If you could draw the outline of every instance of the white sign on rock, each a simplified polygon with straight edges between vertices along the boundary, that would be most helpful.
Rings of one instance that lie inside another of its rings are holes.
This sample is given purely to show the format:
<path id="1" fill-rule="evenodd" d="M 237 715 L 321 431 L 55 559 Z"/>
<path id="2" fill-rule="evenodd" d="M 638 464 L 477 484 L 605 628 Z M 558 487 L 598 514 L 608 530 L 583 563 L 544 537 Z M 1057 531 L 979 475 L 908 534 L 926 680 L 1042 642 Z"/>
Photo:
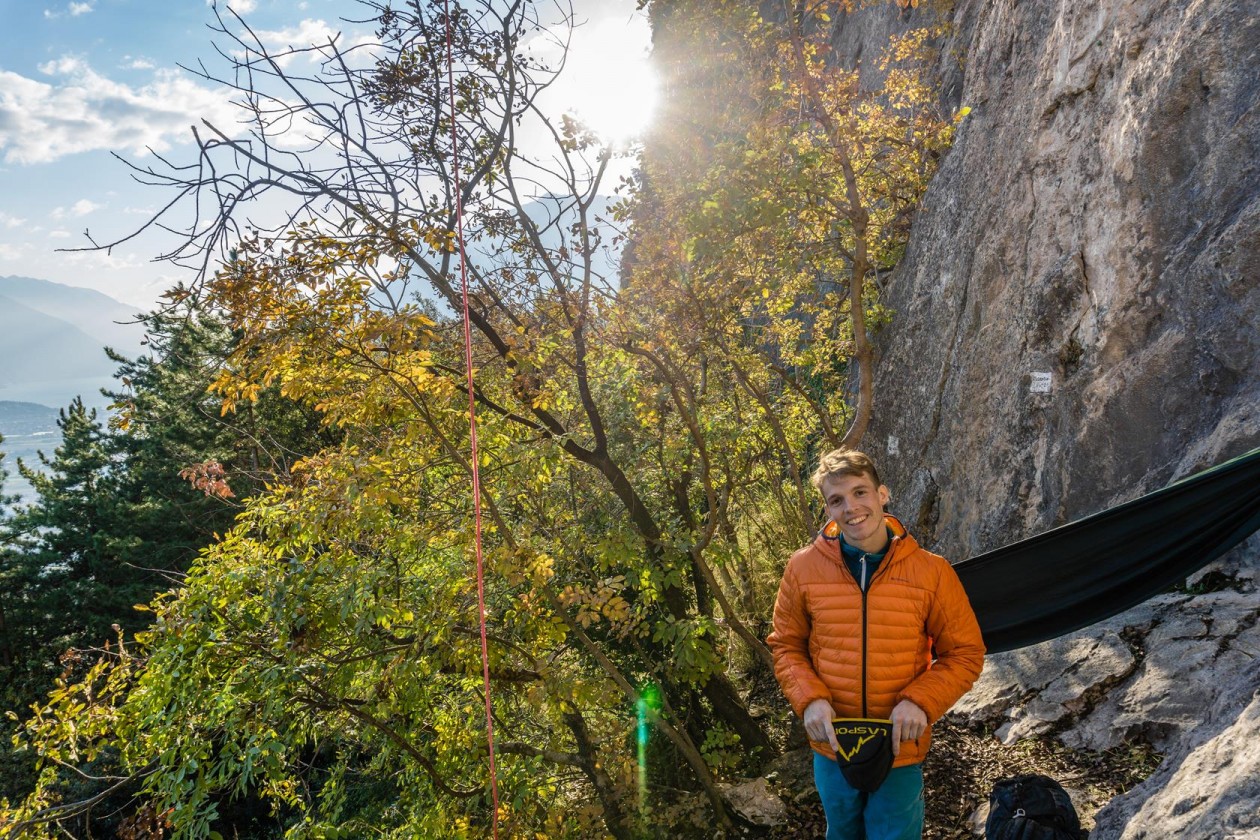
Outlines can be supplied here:
<path id="1" fill-rule="evenodd" d="M 1037 394 L 1047 394 L 1051 392 L 1052 388 L 1052 374 L 1049 372 L 1030 372 L 1030 393 Z"/>

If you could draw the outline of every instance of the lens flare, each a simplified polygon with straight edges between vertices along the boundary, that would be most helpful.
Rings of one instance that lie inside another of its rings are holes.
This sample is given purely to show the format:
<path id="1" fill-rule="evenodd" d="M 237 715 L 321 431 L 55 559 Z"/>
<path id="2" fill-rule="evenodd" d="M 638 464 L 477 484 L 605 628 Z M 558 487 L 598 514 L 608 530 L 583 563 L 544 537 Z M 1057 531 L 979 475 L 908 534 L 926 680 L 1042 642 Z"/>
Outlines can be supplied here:
<path id="1" fill-rule="evenodd" d="M 641 688 L 636 704 L 637 710 L 637 731 L 638 787 L 640 810 L 645 810 L 647 803 L 647 749 L 650 732 L 649 727 L 650 722 L 660 711 L 660 695 L 658 687 L 649 683 Z"/>

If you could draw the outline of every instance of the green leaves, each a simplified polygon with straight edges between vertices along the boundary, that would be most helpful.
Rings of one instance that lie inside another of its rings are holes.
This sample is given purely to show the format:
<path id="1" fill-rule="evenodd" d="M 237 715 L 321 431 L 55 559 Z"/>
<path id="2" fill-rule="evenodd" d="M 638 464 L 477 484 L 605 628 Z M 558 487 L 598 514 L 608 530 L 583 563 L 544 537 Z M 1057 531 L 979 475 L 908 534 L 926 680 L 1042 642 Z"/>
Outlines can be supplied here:
<path id="1" fill-rule="evenodd" d="M 674 676 L 695 686 L 703 685 L 709 677 L 724 668 L 725 660 L 716 647 L 715 642 L 717 628 L 712 619 L 706 616 L 699 616 L 688 620 L 679 620 L 669 617 L 658 623 L 653 633 L 653 641 L 662 642 L 669 646 L 671 653 L 671 660 L 675 669 Z"/>
<path id="2" fill-rule="evenodd" d="M 744 772 L 772 748 L 727 677 L 766 666 L 763 628 L 783 560 L 815 527 L 808 463 L 854 415 L 842 397 L 860 343 L 891 316 L 878 302 L 874 273 L 896 263 L 912 211 L 947 136 L 918 77 L 900 66 L 923 42 L 901 41 L 880 96 L 866 94 L 855 75 L 824 64 L 823 27 L 795 35 L 742 2 L 682 3 L 669 15 L 674 46 L 689 60 L 676 105 L 690 116 L 661 132 L 612 217 L 633 224 L 633 249 L 613 254 L 597 202 L 606 157 L 580 125 L 556 125 L 557 193 L 526 205 L 540 161 L 522 161 L 498 108 L 521 112 L 545 74 L 515 53 L 531 22 L 457 14 L 463 169 L 465 209 L 480 477 L 487 634 L 505 831 L 519 837 L 651 833 L 631 733 L 635 685 L 656 681 L 661 702 L 647 715 L 675 765 L 650 769 L 670 784 L 704 787 L 722 818 L 713 773 Z M 464 336 L 452 254 L 450 162 L 430 7 L 385 10 L 376 70 L 307 90 L 332 113 L 361 114 L 365 136 L 331 134 L 317 169 L 275 170 L 276 188 L 300 202 L 287 229 L 233 241 L 231 259 L 196 289 L 217 315 L 159 329 L 169 353 L 125 365 L 134 390 L 120 396 L 126 445 L 111 451 L 89 417 L 73 417 L 73 440 L 48 494 L 108 525 L 74 533 L 73 556 L 132 557 L 187 513 L 196 524 L 169 567 L 189 573 L 147 613 L 125 612 L 153 627 L 103 658 L 84 681 L 68 680 L 27 725 L 26 741 L 49 762 L 109 759 L 180 837 L 227 836 L 230 810 L 243 801 L 271 809 L 275 827 L 293 837 L 484 837 L 488 802 Z M 22 814 L 56 795 L 51 769 Z M 216 187 L 232 192 L 236 172 L 226 163 Z M 131 517 L 147 530 L 113 527 Z"/>

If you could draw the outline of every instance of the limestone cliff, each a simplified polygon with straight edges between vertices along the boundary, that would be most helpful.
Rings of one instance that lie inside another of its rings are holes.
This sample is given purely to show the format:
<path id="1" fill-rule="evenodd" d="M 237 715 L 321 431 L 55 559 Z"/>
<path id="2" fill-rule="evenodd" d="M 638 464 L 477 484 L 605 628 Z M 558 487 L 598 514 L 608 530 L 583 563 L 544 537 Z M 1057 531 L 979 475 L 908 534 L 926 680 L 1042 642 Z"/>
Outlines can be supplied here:
<path id="1" fill-rule="evenodd" d="M 972 109 L 926 198 L 905 259 L 887 293 L 897 315 L 880 342 L 876 418 L 865 445 L 883 455 L 898 511 L 915 523 L 921 537 L 956 557 L 970 555 L 1115 504 L 1260 444 L 1260 4 L 1252 0 L 1085 0 L 1069 3 L 962 0 L 953 10 L 954 32 L 941 53 L 947 95 Z"/>
<path id="2" fill-rule="evenodd" d="M 939 71 L 948 103 L 972 108 L 929 191 L 905 257 L 885 293 L 895 318 L 879 338 L 875 419 L 863 447 L 879 457 L 895 493 L 893 507 L 928 544 L 959 560 L 1129 499 L 1260 444 L 1260 2 L 1248 0 L 1080 0 L 1070 3 L 960 0 L 949 11 L 954 29 L 943 44 Z M 1195 661 L 1205 728 L 1189 725 L 1168 737 L 1166 765 L 1145 785 L 1101 812 L 1096 837 L 1153 837 L 1169 813 L 1194 824 L 1192 836 L 1225 836 L 1239 828 L 1225 768 L 1240 755 L 1215 736 L 1254 719 L 1260 672 L 1212 674 L 1224 645 L 1209 632 Z M 852 60 L 924 11 L 882 11 L 856 16 L 838 33 L 837 44 Z M 1178 627 L 1176 604 L 1144 631 L 1159 639 L 1160 623 Z M 1258 547 L 1254 540 L 1234 564 L 1254 569 Z M 1124 700 L 1094 699 L 1121 719 Z M 1179 789 L 1188 773 L 1198 779 L 1192 796 Z"/>

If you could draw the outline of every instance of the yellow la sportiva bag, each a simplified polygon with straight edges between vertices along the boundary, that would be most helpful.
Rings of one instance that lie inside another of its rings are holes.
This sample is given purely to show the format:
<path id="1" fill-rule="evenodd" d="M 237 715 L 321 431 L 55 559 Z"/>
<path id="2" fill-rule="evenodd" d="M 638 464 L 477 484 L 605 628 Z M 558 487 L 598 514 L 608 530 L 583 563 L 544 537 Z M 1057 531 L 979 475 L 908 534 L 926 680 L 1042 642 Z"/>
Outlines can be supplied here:
<path id="1" fill-rule="evenodd" d="M 854 789 L 870 793 L 878 789 L 891 769 L 893 760 L 892 745 L 892 723 L 888 720 L 857 718 L 835 718 L 833 724 L 839 747 L 837 758 L 842 774 Z"/>

